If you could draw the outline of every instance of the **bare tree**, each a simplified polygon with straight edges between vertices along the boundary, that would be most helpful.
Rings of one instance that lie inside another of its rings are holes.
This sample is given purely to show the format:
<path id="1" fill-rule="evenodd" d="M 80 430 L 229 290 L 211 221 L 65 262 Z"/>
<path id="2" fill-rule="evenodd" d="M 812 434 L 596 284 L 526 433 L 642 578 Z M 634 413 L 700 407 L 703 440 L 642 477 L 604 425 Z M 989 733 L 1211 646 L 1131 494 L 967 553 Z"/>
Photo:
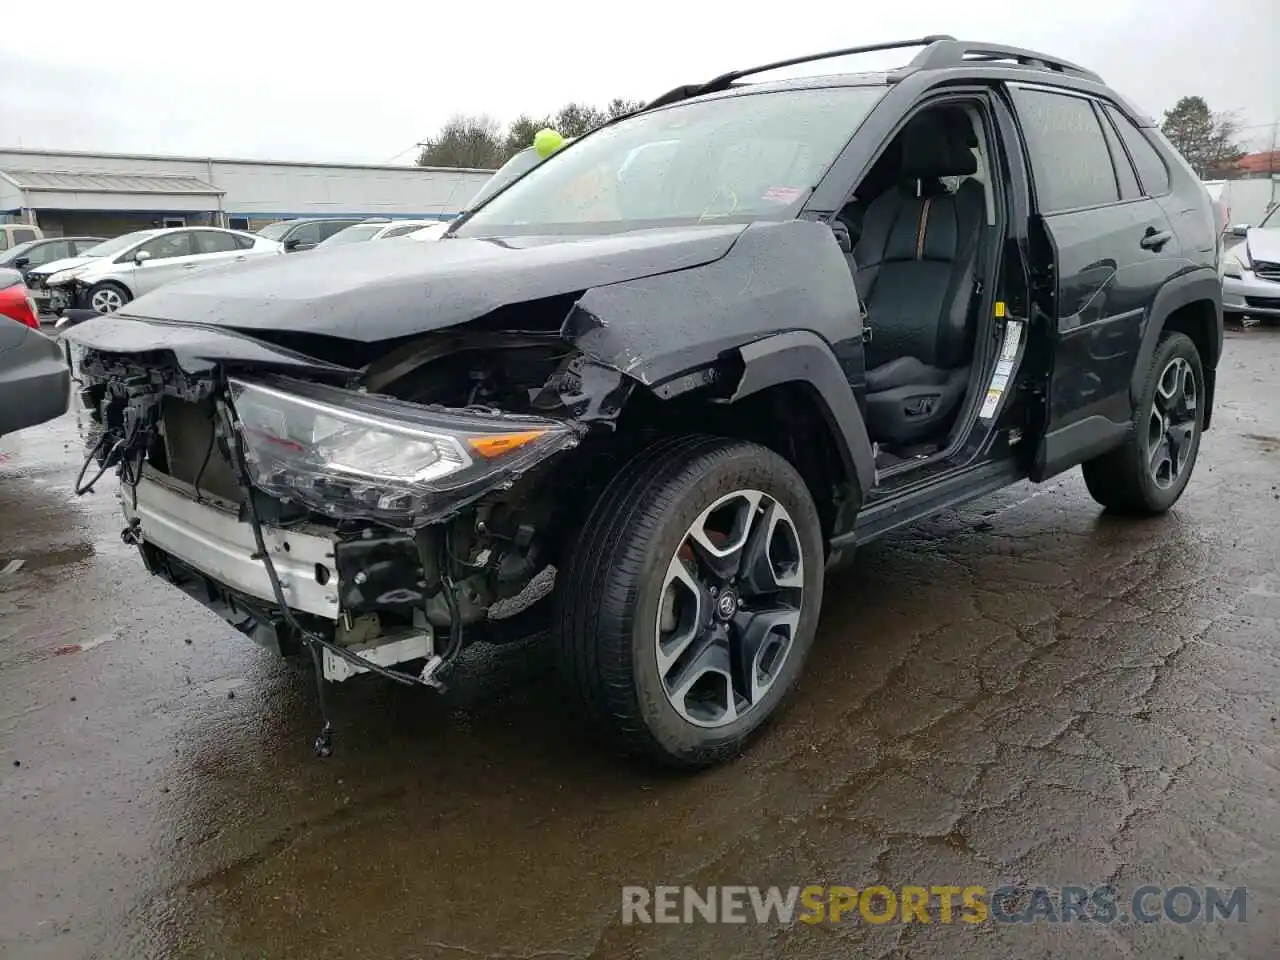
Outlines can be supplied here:
<path id="1" fill-rule="evenodd" d="M 488 115 L 456 115 L 448 120 L 436 136 L 426 139 L 417 162 L 421 166 L 464 167 L 484 169 L 495 169 L 504 161 L 504 137 L 498 122 Z"/>
<path id="2" fill-rule="evenodd" d="M 1239 124 L 1233 113 L 1212 113 L 1205 100 L 1197 95 L 1182 98 L 1163 116 L 1162 131 L 1198 175 L 1203 178 L 1225 171 L 1234 165 L 1244 153 L 1237 143 Z"/>
<path id="3" fill-rule="evenodd" d="M 609 121 L 641 109 L 644 101 L 613 97 L 603 109 L 584 102 L 569 102 L 551 116 L 537 117 L 521 114 L 504 129 L 489 115 L 454 115 L 435 136 L 425 141 L 417 162 L 421 166 L 497 168 L 521 150 L 531 146 L 538 130 L 549 127 L 556 130 L 566 138 L 579 137 Z"/>
<path id="4" fill-rule="evenodd" d="M 644 101 L 638 100 L 632 100 L 624 98 L 615 98 L 610 100 L 605 110 L 606 115 L 608 119 L 613 119 L 640 110 L 644 105 Z"/>
<path id="5" fill-rule="evenodd" d="M 535 134 L 540 130 L 554 125 L 550 117 L 534 118 L 525 113 L 513 120 L 508 127 L 504 144 L 504 161 L 524 149 L 532 145 Z"/>

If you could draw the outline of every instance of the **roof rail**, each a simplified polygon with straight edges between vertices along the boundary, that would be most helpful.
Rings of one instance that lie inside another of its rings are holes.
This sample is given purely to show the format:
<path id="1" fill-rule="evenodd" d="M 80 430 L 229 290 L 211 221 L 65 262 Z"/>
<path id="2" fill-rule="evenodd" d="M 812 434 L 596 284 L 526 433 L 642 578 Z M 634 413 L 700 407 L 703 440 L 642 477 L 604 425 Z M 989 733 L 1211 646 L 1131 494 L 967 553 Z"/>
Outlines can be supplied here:
<path id="1" fill-rule="evenodd" d="M 916 71 L 952 68 L 972 63 L 1012 61 L 1021 66 L 1063 74 L 1102 83 L 1100 75 L 1068 61 L 1031 50 L 1006 45 L 959 40 L 949 35 L 930 35 L 917 39 L 893 41 L 840 49 L 796 57 L 722 74 L 709 81 L 676 87 L 645 105 L 644 109 L 650 109 L 698 96 L 728 89 L 737 81 L 749 76 L 791 66 L 857 54 L 915 47 L 924 47 L 907 65 L 889 73 L 890 77 L 898 79 Z"/>
<path id="2" fill-rule="evenodd" d="M 902 71 L 943 69 L 975 62 L 1013 61 L 1019 65 L 1075 76 L 1101 83 L 1102 79 L 1098 74 L 1065 60 L 1027 49 L 990 43 L 963 41 L 948 37 L 940 38 L 918 54 Z"/>
<path id="3" fill-rule="evenodd" d="M 852 47 L 795 57 L 754 67 L 727 72 L 704 83 L 684 85 L 671 90 L 647 104 L 644 109 L 654 108 L 692 97 L 728 89 L 734 82 L 748 76 L 796 65 L 857 54 L 922 46 L 927 48 L 920 56 L 941 42 L 957 43 L 956 39 L 948 35 L 931 35 L 922 38 L 888 42 Z"/>

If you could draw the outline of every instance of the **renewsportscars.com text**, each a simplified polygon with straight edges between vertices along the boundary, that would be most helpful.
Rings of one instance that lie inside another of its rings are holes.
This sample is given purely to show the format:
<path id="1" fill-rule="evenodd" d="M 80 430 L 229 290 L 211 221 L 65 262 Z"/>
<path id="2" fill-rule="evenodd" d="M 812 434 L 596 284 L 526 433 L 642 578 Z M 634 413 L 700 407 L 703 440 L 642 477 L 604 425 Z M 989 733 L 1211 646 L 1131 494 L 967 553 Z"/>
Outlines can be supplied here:
<path id="1" fill-rule="evenodd" d="M 1034 923 L 1171 923 L 1247 922 L 1247 888 L 1239 887 L 1143 885 L 1126 894 L 1111 886 L 1003 886 L 990 890 L 986 886 L 906 885 L 900 887 L 823 885 L 768 887 L 727 885 L 698 888 L 689 886 L 623 887 L 620 917 L 623 923 L 714 923 L 733 924 L 916 923 L 933 924 Z"/>

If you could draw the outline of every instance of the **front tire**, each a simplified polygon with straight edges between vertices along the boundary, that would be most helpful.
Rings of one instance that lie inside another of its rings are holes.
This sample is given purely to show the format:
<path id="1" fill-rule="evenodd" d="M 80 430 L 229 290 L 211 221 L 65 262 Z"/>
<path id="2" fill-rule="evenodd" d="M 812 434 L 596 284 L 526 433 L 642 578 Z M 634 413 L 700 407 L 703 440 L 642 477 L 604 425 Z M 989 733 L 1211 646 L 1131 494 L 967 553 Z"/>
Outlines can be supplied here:
<path id="1" fill-rule="evenodd" d="M 132 299 L 129 291 L 119 284 L 107 281 L 103 281 L 92 286 L 86 296 L 86 302 L 90 308 L 99 314 L 108 314 L 116 312 Z"/>
<path id="2" fill-rule="evenodd" d="M 805 483 L 789 462 L 756 444 L 702 437 L 679 437 L 655 445 L 625 465 L 593 508 L 557 590 L 556 635 L 562 670 L 589 723 L 626 752 L 666 765 L 689 769 L 712 765 L 734 755 L 776 710 L 798 677 L 817 626 L 823 583 L 823 537 L 817 512 Z"/>
<path id="3" fill-rule="evenodd" d="M 1081 465 L 1086 483 L 1092 498 L 1111 511 L 1147 517 L 1165 512 L 1179 499 L 1189 480 L 1197 458 L 1202 429 L 1205 391 L 1201 358 L 1192 340 L 1183 333 L 1165 332 L 1156 348 L 1128 435 L 1121 446 Z"/>

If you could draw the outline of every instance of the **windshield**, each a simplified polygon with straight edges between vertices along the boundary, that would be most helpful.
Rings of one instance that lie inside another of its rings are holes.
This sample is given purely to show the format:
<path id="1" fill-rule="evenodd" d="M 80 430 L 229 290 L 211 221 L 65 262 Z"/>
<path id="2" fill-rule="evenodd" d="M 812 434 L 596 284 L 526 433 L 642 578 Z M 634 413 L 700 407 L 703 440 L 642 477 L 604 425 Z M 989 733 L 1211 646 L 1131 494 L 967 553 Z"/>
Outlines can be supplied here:
<path id="1" fill-rule="evenodd" d="M 85 257 L 107 257 L 122 252 L 135 244 L 155 235 L 159 231 L 151 230 L 129 233 L 97 244 L 82 251 L 79 255 Z"/>
<path id="2" fill-rule="evenodd" d="M 0 264 L 6 264 L 11 263 L 33 247 L 39 241 L 28 241 L 3 251 L 3 256 L 0 256 Z"/>
<path id="3" fill-rule="evenodd" d="M 468 209 L 473 209 L 479 206 L 508 184 L 540 163 L 542 159 L 532 147 L 527 147 L 516 154 L 498 169 L 476 194 L 468 205 Z"/>
<path id="4" fill-rule="evenodd" d="M 298 221 L 294 220 L 288 221 L 281 221 L 270 224 L 257 231 L 257 235 L 268 239 L 280 241 L 287 232 L 296 225 Z"/>
<path id="5" fill-rule="evenodd" d="M 568 232 L 604 232 L 723 218 L 785 218 L 793 216 L 881 95 L 884 87 L 823 87 L 730 96 L 641 113 L 601 129 L 561 150 L 478 210 L 456 229 L 457 236 L 485 236 L 499 233 Z"/>
<path id="6" fill-rule="evenodd" d="M 354 242 L 365 241 L 373 239 L 377 233 L 387 227 L 387 223 L 375 223 L 373 224 L 361 224 L 342 229 L 317 245 L 317 249 L 321 247 L 340 245 Z"/>

